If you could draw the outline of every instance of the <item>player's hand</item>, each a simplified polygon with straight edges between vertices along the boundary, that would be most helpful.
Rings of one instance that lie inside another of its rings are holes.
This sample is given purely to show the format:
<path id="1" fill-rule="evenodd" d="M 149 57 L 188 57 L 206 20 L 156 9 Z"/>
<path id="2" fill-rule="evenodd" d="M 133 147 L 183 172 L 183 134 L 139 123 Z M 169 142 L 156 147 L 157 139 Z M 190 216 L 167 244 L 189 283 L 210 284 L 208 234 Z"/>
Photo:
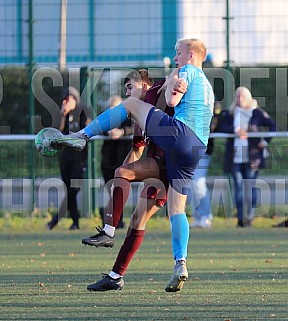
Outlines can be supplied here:
<path id="1" fill-rule="evenodd" d="M 168 86 L 168 84 L 172 81 L 174 81 L 174 79 L 178 79 L 178 70 L 177 68 L 173 70 L 171 74 L 165 77 L 165 81 L 164 83 L 157 92 L 157 94 L 160 94 L 162 90 L 166 90 Z"/>
<path id="2" fill-rule="evenodd" d="M 175 81 L 174 89 L 172 89 L 176 92 L 183 94 L 187 91 L 187 85 L 184 79 L 180 78 L 176 78 L 176 83 Z"/>

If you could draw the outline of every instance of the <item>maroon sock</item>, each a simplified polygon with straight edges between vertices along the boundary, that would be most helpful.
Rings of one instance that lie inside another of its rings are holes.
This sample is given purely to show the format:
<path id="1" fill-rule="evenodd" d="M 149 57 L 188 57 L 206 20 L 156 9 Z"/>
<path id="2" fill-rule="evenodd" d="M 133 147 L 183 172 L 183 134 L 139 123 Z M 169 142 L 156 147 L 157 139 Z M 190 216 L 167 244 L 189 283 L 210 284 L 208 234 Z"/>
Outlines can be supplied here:
<path id="1" fill-rule="evenodd" d="M 113 192 L 108 204 L 106 213 L 105 218 L 105 223 L 115 227 L 117 227 L 122 215 L 124 208 L 129 196 L 130 188 L 130 181 L 124 178 L 120 178 L 116 177 L 114 180 L 114 187 Z"/>
<path id="2" fill-rule="evenodd" d="M 145 230 L 137 230 L 129 228 L 126 237 L 122 246 L 119 252 L 116 260 L 112 269 L 112 271 L 119 274 L 123 276 L 127 270 L 128 266 L 134 255 L 139 248 L 143 240 L 145 232 Z"/>

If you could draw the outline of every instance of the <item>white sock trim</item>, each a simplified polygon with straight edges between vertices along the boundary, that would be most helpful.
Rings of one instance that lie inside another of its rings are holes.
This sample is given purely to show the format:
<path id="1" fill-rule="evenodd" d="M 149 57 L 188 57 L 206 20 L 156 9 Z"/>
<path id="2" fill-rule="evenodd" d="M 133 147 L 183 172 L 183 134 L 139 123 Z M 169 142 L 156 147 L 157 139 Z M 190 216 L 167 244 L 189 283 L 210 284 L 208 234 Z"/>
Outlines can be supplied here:
<path id="1" fill-rule="evenodd" d="M 115 227 L 111 226 L 112 225 L 105 224 L 103 229 L 106 234 L 111 237 L 114 237 L 115 231 Z"/>
<path id="2" fill-rule="evenodd" d="M 121 274 L 116 273 L 113 271 L 112 270 L 109 274 L 109 276 L 113 279 L 117 279 L 123 276 L 119 275 Z"/>

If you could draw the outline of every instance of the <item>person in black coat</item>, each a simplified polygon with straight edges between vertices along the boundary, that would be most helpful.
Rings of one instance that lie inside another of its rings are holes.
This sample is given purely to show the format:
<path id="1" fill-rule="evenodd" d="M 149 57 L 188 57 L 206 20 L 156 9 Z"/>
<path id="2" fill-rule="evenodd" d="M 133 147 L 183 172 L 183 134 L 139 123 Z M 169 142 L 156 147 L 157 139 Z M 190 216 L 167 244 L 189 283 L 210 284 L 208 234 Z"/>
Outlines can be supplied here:
<path id="1" fill-rule="evenodd" d="M 226 144 L 224 160 L 224 172 L 232 174 L 234 184 L 235 200 L 237 211 L 238 227 L 243 227 L 250 226 L 254 217 L 254 212 L 257 202 L 257 195 L 254 187 L 258 174 L 259 169 L 265 168 L 264 151 L 270 142 L 271 138 L 248 137 L 249 132 L 258 132 L 264 127 L 270 131 L 276 131 L 276 125 L 269 115 L 261 108 L 257 106 L 257 101 L 253 99 L 249 90 L 245 87 L 238 87 L 235 94 L 235 98 L 229 110 L 223 111 L 217 127 L 217 132 L 232 133 L 236 134 L 236 138 L 228 138 Z"/>
<path id="2" fill-rule="evenodd" d="M 69 212 L 73 224 L 70 226 L 70 230 L 79 230 L 79 213 L 77 201 L 77 195 L 80 189 L 80 188 L 73 186 L 73 180 L 77 180 L 81 181 L 87 166 L 87 161 L 88 151 L 87 146 L 80 152 L 70 147 L 64 148 L 60 153 L 58 159 L 61 177 L 66 187 L 65 196 L 62 201 L 57 214 L 55 214 L 47 225 L 47 229 L 51 230 L 56 226 L 61 218 L 65 217 L 66 213 Z M 71 132 L 80 130 L 86 126 L 91 120 L 91 110 L 81 103 L 79 90 L 71 86 L 64 90 L 62 104 L 60 109 L 59 122 L 59 128 L 63 134 L 68 134 Z"/>

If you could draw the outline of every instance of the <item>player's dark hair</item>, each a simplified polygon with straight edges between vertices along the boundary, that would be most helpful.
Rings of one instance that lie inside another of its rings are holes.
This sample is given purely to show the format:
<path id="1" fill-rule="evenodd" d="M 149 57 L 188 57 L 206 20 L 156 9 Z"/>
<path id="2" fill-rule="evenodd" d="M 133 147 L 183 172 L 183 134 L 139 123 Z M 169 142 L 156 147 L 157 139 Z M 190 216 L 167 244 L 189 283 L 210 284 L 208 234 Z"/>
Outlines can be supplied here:
<path id="1" fill-rule="evenodd" d="M 138 82 L 142 81 L 146 83 L 150 86 L 153 86 L 154 82 L 152 78 L 146 69 L 137 69 L 139 70 L 134 70 L 129 73 L 128 74 L 124 79 L 124 85 L 128 82 L 132 80 Z"/>

